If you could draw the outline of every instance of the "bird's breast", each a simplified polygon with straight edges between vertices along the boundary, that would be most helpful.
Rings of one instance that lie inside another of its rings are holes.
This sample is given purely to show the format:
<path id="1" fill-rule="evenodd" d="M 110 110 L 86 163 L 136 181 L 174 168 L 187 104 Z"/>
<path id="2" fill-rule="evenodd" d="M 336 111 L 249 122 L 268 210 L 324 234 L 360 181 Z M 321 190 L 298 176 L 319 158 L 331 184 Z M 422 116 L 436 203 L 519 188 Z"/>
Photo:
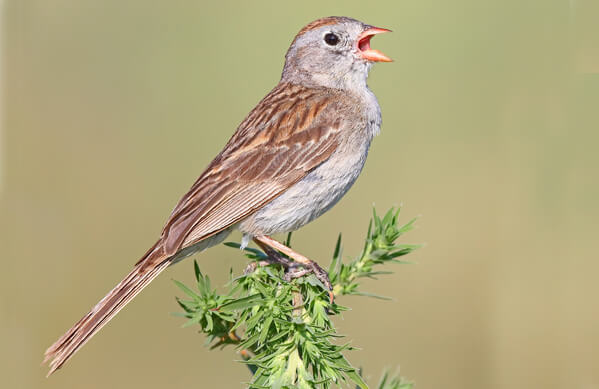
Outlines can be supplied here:
<path id="1" fill-rule="evenodd" d="M 346 108 L 338 113 L 344 120 L 342 141 L 338 146 L 335 152 L 324 162 L 309 173 L 305 177 L 260 209 L 237 225 L 239 230 L 245 234 L 252 235 L 268 235 L 293 231 L 312 221 L 333 207 L 352 186 L 360 174 L 365 163 L 372 138 L 378 133 L 381 123 L 381 112 L 376 97 L 368 88 L 364 87 L 348 96 Z"/>
<path id="2" fill-rule="evenodd" d="M 238 225 L 241 232 L 251 235 L 268 235 L 296 230 L 318 217 L 333 207 L 351 187 L 358 177 L 365 163 L 371 140 L 369 134 L 377 130 L 371 128 L 363 128 L 360 134 L 348 138 L 346 143 L 340 147 L 332 156 L 279 196 Z"/>

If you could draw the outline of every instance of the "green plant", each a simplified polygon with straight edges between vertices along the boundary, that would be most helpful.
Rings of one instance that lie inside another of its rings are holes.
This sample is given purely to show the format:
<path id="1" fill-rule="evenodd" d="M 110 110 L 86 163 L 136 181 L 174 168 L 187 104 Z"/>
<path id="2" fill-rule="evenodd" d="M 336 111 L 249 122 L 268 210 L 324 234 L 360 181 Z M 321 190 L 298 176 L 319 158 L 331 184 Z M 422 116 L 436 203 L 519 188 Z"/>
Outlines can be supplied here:
<path id="1" fill-rule="evenodd" d="M 199 325 L 208 338 L 208 343 L 212 349 L 229 345 L 235 345 L 253 375 L 249 388 L 326 388 L 346 382 L 354 382 L 360 389 L 368 387 L 359 373 L 347 360 L 343 354 L 353 348 L 348 344 L 340 342 L 330 317 L 348 309 L 330 300 L 327 291 L 314 275 L 308 275 L 289 281 L 285 281 L 285 269 L 277 264 L 255 266 L 268 258 L 263 251 L 245 247 L 245 254 L 252 261 L 242 276 L 234 278 L 231 271 L 227 292 L 221 293 L 212 288 L 209 277 L 201 273 L 198 263 L 194 262 L 197 292 L 179 282 L 174 281 L 188 297 L 176 300 L 184 311 L 180 315 L 189 319 L 184 326 Z M 381 219 L 374 210 L 370 223 L 364 247 L 358 257 L 347 264 L 342 261 L 341 234 L 338 238 L 328 273 L 336 298 L 345 295 L 359 295 L 381 297 L 360 291 L 359 279 L 392 273 L 388 271 L 375 271 L 375 266 L 387 263 L 406 263 L 398 258 L 410 253 L 419 245 L 396 244 L 398 238 L 413 227 L 414 220 L 399 226 L 399 211 L 392 208 Z M 398 378 L 390 379 L 386 373 L 379 384 L 380 389 L 408 389 L 413 385 Z M 239 248 L 237 243 L 224 243 L 228 246 Z M 291 233 L 285 242 L 290 245 Z"/>

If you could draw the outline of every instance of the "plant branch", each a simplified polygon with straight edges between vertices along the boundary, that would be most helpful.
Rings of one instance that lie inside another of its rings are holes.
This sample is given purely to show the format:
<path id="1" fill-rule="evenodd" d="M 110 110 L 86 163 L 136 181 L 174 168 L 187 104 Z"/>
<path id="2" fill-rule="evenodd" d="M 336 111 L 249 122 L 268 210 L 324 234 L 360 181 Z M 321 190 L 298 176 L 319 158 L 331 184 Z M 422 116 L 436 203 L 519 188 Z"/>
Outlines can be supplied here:
<path id="1" fill-rule="evenodd" d="M 253 374 L 249 388 L 326 388 L 346 382 L 352 382 L 360 388 L 368 388 L 357 369 L 351 366 L 343 354 L 354 349 L 347 343 L 338 345 L 339 336 L 330 318 L 348 309 L 329 300 L 328 292 L 312 273 L 290 280 L 287 273 L 292 267 L 274 263 L 268 260 L 269 254 L 257 249 L 245 248 L 245 254 L 252 262 L 241 277 L 231 278 L 226 293 L 219 293 L 211 287 L 209 277 L 202 274 L 196 262 L 194 264 L 197 292 L 177 281 L 177 285 L 186 295 L 186 299 L 176 298 L 183 311 L 179 315 L 189 319 L 184 326 L 199 325 L 212 348 L 221 348 L 231 344 L 237 348 L 243 360 Z M 335 297 L 347 295 L 358 295 L 380 297 L 360 290 L 359 280 L 391 273 L 374 269 L 379 265 L 390 263 L 408 263 L 399 259 L 420 246 L 395 243 L 401 235 L 413 228 L 414 219 L 403 225 L 399 225 L 399 210 L 390 209 L 382 218 L 373 211 L 363 249 L 357 257 L 348 263 L 343 263 L 341 237 L 337 239 L 332 260 L 328 271 Z M 413 387 L 399 378 L 390 379 L 386 373 L 378 389 L 405 389 Z M 290 247 L 291 237 L 289 233 L 285 246 Z M 224 243 L 228 246 L 239 248 L 237 243 Z"/>

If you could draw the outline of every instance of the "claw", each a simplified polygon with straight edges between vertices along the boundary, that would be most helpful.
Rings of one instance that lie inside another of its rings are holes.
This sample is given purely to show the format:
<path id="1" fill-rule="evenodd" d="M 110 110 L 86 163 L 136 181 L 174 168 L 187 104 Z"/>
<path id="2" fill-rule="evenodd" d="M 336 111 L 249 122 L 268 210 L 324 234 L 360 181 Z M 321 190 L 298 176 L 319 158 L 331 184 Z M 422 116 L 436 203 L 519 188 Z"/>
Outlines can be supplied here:
<path id="1" fill-rule="evenodd" d="M 285 273 L 284 277 L 285 281 L 290 282 L 294 279 L 302 277 L 312 272 L 312 270 L 303 268 L 304 269 L 297 269 L 289 268 Z"/>
<path id="2" fill-rule="evenodd" d="M 289 282 L 293 279 L 298 278 L 312 272 L 316 277 L 324 286 L 328 290 L 329 298 L 331 305 L 334 301 L 333 289 L 328 276 L 328 273 L 315 262 L 292 250 L 288 247 L 267 236 L 255 236 L 254 240 L 264 251 L 270 259 L 266 261 L 272 263 L 274 262 L 279 263 L 285 267 L 285 280 Z M 282 253 L 295 260 L 292 261 L 280 253 Z M 300 270 L 296 269 L 298 265 L 304 268 Z"/>
<path id="3" fill-rule="evenodd" d="M 279 263 L 273 260 L 260 260 L 262 261 L 251 262 L 247 265 L 244 271 L 244 275 L 247 275 L 254 272 L 258 267 L 262 267 L 267 266 L 274 263 Z"/>

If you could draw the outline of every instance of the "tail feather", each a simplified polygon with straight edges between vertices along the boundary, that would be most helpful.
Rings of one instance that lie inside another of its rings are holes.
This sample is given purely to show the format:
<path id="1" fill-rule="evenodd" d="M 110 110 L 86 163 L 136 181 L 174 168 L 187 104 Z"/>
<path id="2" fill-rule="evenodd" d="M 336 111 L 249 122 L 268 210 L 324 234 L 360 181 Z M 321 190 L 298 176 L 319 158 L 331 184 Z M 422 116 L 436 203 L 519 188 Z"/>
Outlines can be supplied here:
<path id="1" fill-rule="evenodd" d="M 114 288 L 81 319 L 51 346 L 46 350 L 44 363 L 51 360 L 48 376 L 58 369 L 68 360 L 96 333 L 109 321 L 150 282 L 172 262 L 170 257 L 149 258 L 154 254 L 150 251 L 118 285 Z"/>

